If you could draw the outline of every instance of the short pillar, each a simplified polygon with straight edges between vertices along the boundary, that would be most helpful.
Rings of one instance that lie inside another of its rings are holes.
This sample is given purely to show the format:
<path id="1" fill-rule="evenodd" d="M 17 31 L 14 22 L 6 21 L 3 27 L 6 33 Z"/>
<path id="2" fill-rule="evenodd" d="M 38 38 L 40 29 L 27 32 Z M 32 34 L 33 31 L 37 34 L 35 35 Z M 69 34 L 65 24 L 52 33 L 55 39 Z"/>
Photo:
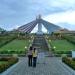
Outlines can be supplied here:
<path id="1" fill-rule="evenodd" d="M 72 51 L 72 58 L 75 58 L 75 51 Z"/>

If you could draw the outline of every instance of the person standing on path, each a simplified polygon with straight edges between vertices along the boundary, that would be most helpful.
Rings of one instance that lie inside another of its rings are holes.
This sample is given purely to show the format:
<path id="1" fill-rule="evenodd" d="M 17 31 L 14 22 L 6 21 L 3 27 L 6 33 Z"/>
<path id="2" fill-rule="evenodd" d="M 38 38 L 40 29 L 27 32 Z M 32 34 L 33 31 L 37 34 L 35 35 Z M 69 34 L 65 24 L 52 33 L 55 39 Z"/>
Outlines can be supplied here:
<path id="1" fill-rule="evenodd" d="M 33 57 L 33 67 L 36 67 L 37 57 L 37 51 L 35 47 L 32 53 Z"/>
<path id="2" fill-rule="evenodd" d="M 31 46 L 28 51 L 28 65 L 29 67 L 32 66 L 32 53 L 33 47 Z"/>

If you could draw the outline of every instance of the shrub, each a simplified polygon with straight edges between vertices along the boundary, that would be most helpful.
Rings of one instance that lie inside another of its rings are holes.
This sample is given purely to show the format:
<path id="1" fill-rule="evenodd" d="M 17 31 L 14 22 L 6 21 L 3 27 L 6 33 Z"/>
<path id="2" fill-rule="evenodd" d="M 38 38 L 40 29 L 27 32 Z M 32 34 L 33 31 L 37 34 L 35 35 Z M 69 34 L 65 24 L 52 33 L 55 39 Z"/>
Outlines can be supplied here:
<path id="1" fill-rule="evenodd" d="M 0 73 L 4 72 L 4 71 L 14 64 L 18 62 L 18 58 L 11 57 L 9 58 L 0 58 L 0 61 L 4 61 L 7 63 L 0 64 Z M 7 61 L 8 62 L 6 62 L 6 61 Z"/>
<path id="2" fill-rule="evenodd" d="M 75 61 L 75 58 L 72 58 L 73 61 Z"/>
<path id="3" fill-rule="evenodd" d="M 63 62 L 69 66 L 73 69 L 75 70 L 75 59 L 74 59 L 67 57 L 63 57 L 62 59 L 62 63 Z"/>

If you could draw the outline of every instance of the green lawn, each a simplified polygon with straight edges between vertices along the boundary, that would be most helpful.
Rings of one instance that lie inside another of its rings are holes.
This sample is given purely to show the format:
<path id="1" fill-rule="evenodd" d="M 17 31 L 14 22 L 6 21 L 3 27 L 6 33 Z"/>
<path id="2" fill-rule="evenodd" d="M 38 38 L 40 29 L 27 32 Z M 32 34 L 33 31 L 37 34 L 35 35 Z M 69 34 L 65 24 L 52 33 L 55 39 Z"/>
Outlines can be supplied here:
<path id="1" fill-rule="evenodd" d="M 0 61 L 0 65 L 3 64 L 7 63 L 7 61 Z"/>
<path id="2" fill-rule="evenodd" d="M 13 41 L 0 48 L 0 51 L 24 51 L 28 48 L 31 42 L 32 41 L 26 40 L 13 40 Z M 25 48 L 26 46 L 27 48 Z"/>
<path id="3" fill-rule="evenodd" d="M 52 40 L 51 43 L 54 48 L 55 46 L 55 50 L 58 51 L 66 51 L 75 50 L 75 45 L 72 44 L 65 40 Z"/>

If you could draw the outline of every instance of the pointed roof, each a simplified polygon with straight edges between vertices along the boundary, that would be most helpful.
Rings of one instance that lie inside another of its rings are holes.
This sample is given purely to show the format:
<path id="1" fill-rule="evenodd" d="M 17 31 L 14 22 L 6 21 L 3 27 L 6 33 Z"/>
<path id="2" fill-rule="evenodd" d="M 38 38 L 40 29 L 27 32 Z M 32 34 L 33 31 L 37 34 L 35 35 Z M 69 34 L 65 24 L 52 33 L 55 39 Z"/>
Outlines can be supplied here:
<path id="1" fill-rule="evenodd" d="M 27 24 L 23 25 L 22 26 L 18 28 L 18 31 L 22 32 L 26 32 L 30 33 L 36 25 L 37 25 L 40 21 L 43 26 L 44 24 L 44 26 L 48 31 L 50 33 L 57 30 L 62 29 L 62 28 L 52 23 L 46 21 L 41 18 L 41 15 L 40 15 L 36 18 L 37 19 Z"/>

